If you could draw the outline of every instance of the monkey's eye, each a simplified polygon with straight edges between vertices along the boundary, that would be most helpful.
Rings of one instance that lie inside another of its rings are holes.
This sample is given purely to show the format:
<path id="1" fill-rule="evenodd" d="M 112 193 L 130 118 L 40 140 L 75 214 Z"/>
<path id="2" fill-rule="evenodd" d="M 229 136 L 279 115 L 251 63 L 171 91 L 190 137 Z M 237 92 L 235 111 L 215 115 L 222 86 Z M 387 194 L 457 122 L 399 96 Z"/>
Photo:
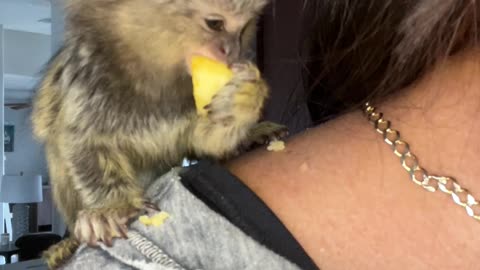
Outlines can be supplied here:
<path id="1" fill-rule="evenodd" d="M 219 19 L 205 19 L 205 22 L 208 28 L 213 31 L 217 32 L 221 32 L 225 30 L 225 25 L 223 20 Z"/>

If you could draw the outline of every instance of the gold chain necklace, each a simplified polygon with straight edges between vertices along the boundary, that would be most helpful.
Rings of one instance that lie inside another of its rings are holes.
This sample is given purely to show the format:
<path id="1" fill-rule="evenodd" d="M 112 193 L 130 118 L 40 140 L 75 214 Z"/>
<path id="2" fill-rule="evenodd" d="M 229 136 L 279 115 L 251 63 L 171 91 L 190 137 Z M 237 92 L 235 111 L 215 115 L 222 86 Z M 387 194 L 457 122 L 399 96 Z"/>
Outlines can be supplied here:
<path id="1" fill-rule="evenodd" d="M 411 180 L 416 184 L 431 192 L 435 192 L 438 190 L 451 196 L 452 200 L 458 205 L 464 208 L 469 216 L 480 222 L 480 203 L 470 194 L 468 190 L 462 187 L 455 179 L 451 177 L 430 175 L 425 169 L 421 167 L 415 155 L 410 150 L 409 144 L 401 139 L 399 131 L 391 128 L 391 122 L 384 119 L 382 112 L 376 112 L 376 108 L 367 102 L 363 107 L 363 112 L 368 119 L 374 126 L 377 132 L 383 135 L 384 141 L 389 145 L 396 156 L 400 158 L 402 167 L 408 172 Z"/>

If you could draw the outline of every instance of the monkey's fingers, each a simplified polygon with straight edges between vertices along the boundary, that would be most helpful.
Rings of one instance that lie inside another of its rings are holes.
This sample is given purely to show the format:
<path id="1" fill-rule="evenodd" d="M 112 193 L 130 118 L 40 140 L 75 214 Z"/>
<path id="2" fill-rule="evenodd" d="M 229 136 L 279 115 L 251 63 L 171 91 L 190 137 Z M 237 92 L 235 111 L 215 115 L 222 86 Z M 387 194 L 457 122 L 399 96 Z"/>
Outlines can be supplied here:
<path id="1" fill-rule="evenodd" d="M 113 244 L 113 238 L 122 238 L 126 239 L 128 230 L 127 225 L 130 219 L 132 219 L 138 215 L 140 209 L 130 208 L 113 208 L 91 209 L 81 211 L 78 216 L 74 232 L 76 238 L 82 243 L 86 243 L 92 247 L 98 247 L 98 242 L 103 242 L 106 246 L 111 247 Z"/>
<path id="2" fill-rule="evenodd" d="M 124 239 L 128 239 L 128 228 L 125 224 L 121 224 L 120 226 L 119 224 L 119 227 L 122 233 L 123 236 L 124 234 Z"/>
<path id="3" fill-rule="evenodd" d="M 115 209 L 117 210 L 112 209 L 107 215 L 108 221 L 108 226 L 113 238 L 119 237 L 124 239 L 128 239 L 127 233 L 128 235 L 128 224 L 132 222 L 138 215 L 140 211 L 139 209 L 131 208 L 126 208 L 124 209 Z"/>
<path id="4" fill-rule="evenodd" d="M 271 122 L 260 122 L 251 129 L 248 138 L 250 142 L 257 144 L 267 144 L 273 141 L 280 140 L 288 136 L 289 132 L 287 127 L 282 125 Z"/>
<path id="5" fill-rule="evenodd" d="M 127 239 L 127 231 L 128 233 L 127 226 L 123 223 L 119 222 L 119 220 L 113 217 L 109 217 L 108 219 L 108 223 L 111 233 L 112 237 L 119 237 L 125 239 Z"/>
<path id="6" fill-rule="evenodd" d="M 124 224 L 124 225 L 132 223 L 134 221 L 141 211 L 141 209 L 137 209 L 133 208 L 131 209 L 127 209 L 120 211 L 115 212 L 113 216 L 115 220 L 116 220 L 118 224 Z"/>
<path id="7" fill-rule="evenodd" d="M 245 62 L 242 62 L 234 63 L 231 68 L 234 73 L 235 77 L 235 79 L 243 81 L 254 81 L 259 79 L 260 77 L 260 73 L 258 69 L 253 63 L 243 61 Z"/>
<path id="8" fill-rule="evenodd" d="M 149 201 L 145 201 L 144 204 L 144 208 L 147 210 L 153 210 L 159 212 L 162 210 L 155 204 Z"/>
<path id="9" fill-rule="evenodd" d="M 235 93 L 238 89 L 237 85 L 233 83 L 229 83 L 223 88 L 221 92 L 216 95 L 212 98 L 212 102 L 204 108 L 206 109 L 208 118 L 213 122 L 227 126 L 233 122 L 235 118 L 234 113 L 232 110 L 233 104 L 233 97 Z"/>
<path id="10" fill-rule="evenodd" d="M 97 225 L 98 231 L 96 230 L 95 232 L 97 236 L 97 238 L 101 240 L 103 243 L 109 247 L 112 247 L 112 241 L 114 236 L 114 232 L 111 230 L 113 229 L 110 225 L 109 218 L 104 214 L 100 214 L 97 218 L 98 223 Z"/>
<path id="11" fill-rule="evenodd" d="M 78 216 L 78 218 L 75 225 L 74 234 L 75 238 L 79 240 L 78 241 L 82 243 L 86 243 L 90 246 L 94 246 L 93 247 L 97 246 L 96 244 L 96 240 L 94 239 L 93 230 L 94 230 L 92 225 L 84 212 L 82 211 Z"/>
<path id="12" fill-rule="evenodd" d="M 88 214 L 88 219 L 90 226 L 90 230 L 86 233 L 88 233 L 88 245 L 94 247 L 98 246 L 98 242 L 99 240 L 105 243 L 105 235 L 104 224 L 100 217 L 97 213 L 93 213 L 89 215 Z"/>

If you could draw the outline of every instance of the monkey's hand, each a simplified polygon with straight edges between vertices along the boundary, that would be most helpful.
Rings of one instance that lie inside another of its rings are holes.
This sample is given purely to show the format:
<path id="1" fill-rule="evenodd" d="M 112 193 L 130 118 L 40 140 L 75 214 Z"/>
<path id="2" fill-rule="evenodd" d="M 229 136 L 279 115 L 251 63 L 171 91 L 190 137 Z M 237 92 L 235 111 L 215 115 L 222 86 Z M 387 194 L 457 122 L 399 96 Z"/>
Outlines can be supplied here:
<path id="1" fill-rule="evenodd" d="M 260 118 L 263 105 L 268 94 L 268 90 L 266 84 L 260 77 L 260 73 L 254 64 L 247 62 L 232 65 L 233 77 L 213 98 L 210 104 L 205 107 L 207 114 L 206 116 L 199 116 L 194 125 L 190 140 L 192 146 L 195 153 L 200 156 L 205 155 L 217 158 L 223 158 L 233 153 L 239 145 L 242 142 L 247 138 L 250 128 L 254 126 Z"/>
<path id="2" fill-rule="evenodd" d="M 226 126 L 236 126 L 251 125 L 257 122 L 260 116 L 264 101 L 268 94 L 266 85 L 260 76 L 260 73 L 255 65 L 249 62 L 234 63 L 231 69 L 234 74 L 233 79 L 217 93 L 213 98 L 210 104 L 205 107 L 208 113 L 208 117 L 214 124 L 218 124 Z"/>

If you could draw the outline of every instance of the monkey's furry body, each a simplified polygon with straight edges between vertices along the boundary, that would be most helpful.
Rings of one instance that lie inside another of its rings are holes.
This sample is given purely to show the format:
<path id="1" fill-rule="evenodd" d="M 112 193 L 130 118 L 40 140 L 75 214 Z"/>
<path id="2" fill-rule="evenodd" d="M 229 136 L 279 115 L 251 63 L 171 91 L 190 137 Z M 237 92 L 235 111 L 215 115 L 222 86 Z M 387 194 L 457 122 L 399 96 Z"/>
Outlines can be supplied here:
<path id="1" fill-rule="evenodd" d="M 32 117 L 34 134 L 45 145 L 54 200 L 73 235 L 70 239 L 55 247 L 47 255 L 49 267 L 54 268 L 72 253 L 80 243 L 85 242 L 95 245 L 98 240 L 111 244 L 111 238 L 125 236 L 127 219 L 134 216 L 145 206 L 144 189 L 157 175 L 180 163 L 187 156 L 222 158 L 228 157 L 253 132 L 267 94 L 267 88 L 253 65 L 241 61 L 241 53 L 253 32 L 256 15 L 267 2 L 255 0 L 71 0 L 67 6 L 67 28 L 64 46 L 49 64 L 35 100 Z M 233 64 L 234 78 L 212 99 L 207 116 L 200 116 L 196 113 L 188 67 L 189 56 L 200 53 Z"/>

